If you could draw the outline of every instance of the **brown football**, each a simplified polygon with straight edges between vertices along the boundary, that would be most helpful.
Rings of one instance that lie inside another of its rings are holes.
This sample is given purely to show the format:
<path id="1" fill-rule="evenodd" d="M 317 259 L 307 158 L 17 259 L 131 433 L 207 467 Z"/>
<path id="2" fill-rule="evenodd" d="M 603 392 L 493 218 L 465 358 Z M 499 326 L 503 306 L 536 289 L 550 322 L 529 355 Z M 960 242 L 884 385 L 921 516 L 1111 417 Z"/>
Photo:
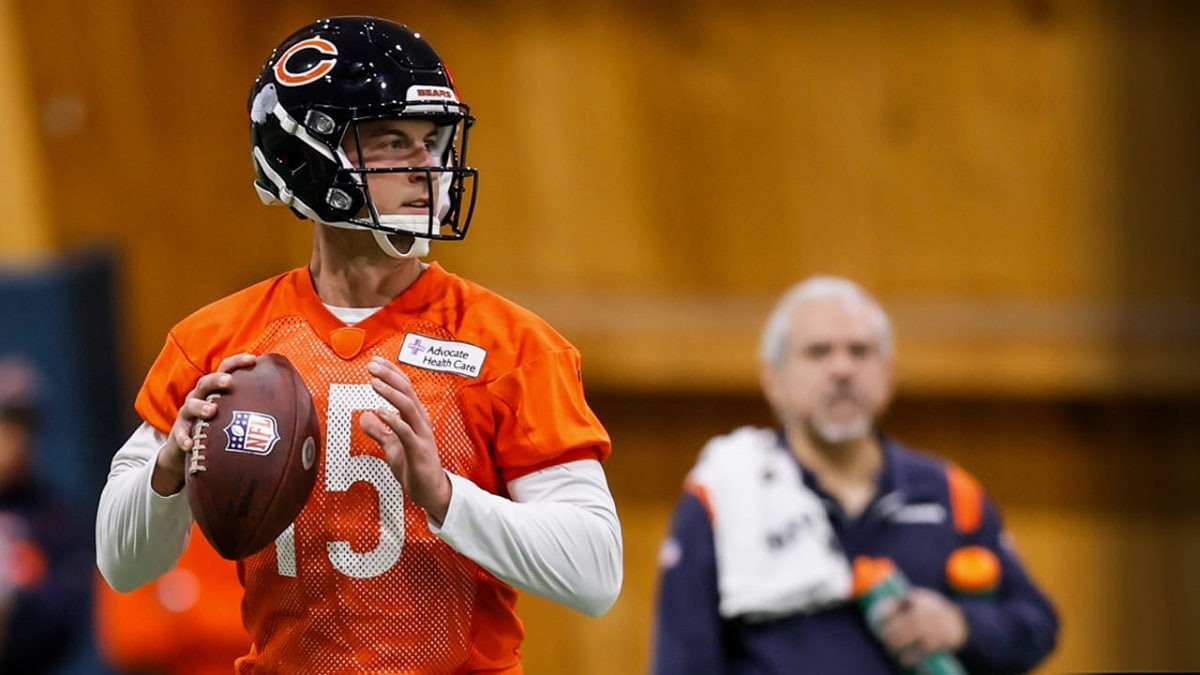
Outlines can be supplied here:
<path id="1" fill-rule="evenodd" d="M 230 386 L 208 397 L 219 407 L 214 418 L 197 424 L 193 435 L 196 442 L 185 463 L 186 489 L 191 511 L 201 531 L 220 555 L 231 560 L 242 559 L 265 548 L 295 520 L 307 501 L 316 480 L 321 449 L 319 420 L 311 396 L 302 378 L 285 356 L 273 353 L 260 355 L 253 367 L 233 371 Z"/>

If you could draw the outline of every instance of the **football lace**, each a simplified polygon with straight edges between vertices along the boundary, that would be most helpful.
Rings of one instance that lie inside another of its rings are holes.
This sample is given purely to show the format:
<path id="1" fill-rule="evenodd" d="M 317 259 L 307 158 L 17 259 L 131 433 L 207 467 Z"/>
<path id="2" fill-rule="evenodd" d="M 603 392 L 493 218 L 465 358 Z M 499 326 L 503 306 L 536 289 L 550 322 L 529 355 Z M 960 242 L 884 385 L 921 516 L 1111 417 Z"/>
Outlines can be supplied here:
<path id="1" fill-rule="evenodd" d="M 189 475 L 208 470 L 204 464 L 205 456 L 202 452 L 207 449 L 205 441 L 208 436 L 206 431 L 210 424 L 209 420 L 198 419 L 193 423 L 192 432 L 193 446 L 190 454 Z M 206 397 L 207 401 L 212 402 L 221 396 L 219 392 L 213 392 Z"/>

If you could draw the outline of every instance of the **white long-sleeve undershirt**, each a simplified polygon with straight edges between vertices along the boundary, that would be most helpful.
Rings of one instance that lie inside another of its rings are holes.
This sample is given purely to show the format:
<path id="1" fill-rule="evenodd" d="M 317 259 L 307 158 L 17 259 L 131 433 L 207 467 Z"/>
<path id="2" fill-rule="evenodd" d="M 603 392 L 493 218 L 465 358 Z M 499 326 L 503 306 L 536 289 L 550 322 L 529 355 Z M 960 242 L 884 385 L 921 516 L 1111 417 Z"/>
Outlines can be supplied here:
<path id="1" fill-rule="evenodd" d="M 466 478 L 450 473 L 453 495 L 443 524 L 429 523 L 434 534 L 501 580 L 517 588 L 556 601 L 593 617 L 604 613 L 614 603 L 621 587 L 623 572 L 623 542 L 617 511 L 601 464 L 594 460 L 582 460 L 549 467 L 508 482 L 507 488 L 512 500 L 487 492 Z M 116 453 L 98 506 L 96 529 L 97 563 L 104 578 L 117 591 L 130 591 L 156 579 L 174 567 L 187 545 L 193 520 L 185 493 L 161 496 L 150 487 L 156 456 L 166 442 L 166 435 L 144 422 Z"/>

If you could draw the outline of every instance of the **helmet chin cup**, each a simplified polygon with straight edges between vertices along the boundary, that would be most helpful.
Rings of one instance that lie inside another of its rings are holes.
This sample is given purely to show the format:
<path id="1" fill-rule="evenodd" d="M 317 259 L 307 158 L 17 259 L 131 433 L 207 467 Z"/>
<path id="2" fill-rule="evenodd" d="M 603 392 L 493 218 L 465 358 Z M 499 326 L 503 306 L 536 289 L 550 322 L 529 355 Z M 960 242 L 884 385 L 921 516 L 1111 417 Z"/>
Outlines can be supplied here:
<path id="1" fill-rule="evenodd" d="M 428 255 L 430 248 L 429 235 L 435 234 L 438 222 L 427 216 L 411 215 L 381 215 L 372 219 L 378 224 L 370 228 L 379 247 L 388 255 L 394 258 L 420 258 Z M 392 240 L 393 235 L 409 236 L 412 241 L 407 250 L 401 253 Z"/>
<path id="2" fill-rule="evenodd" d="M 401 252 L 392 242 L 388 233 L 380 230 L 373 230 L 372 233 L 377 244 L 384 253 L 393 258 L 399 259 L 420 258 L 427 256 L 431 247 L 428 239 L 417 237 L 412 237 L 412 241 L 407 251 Z"/>

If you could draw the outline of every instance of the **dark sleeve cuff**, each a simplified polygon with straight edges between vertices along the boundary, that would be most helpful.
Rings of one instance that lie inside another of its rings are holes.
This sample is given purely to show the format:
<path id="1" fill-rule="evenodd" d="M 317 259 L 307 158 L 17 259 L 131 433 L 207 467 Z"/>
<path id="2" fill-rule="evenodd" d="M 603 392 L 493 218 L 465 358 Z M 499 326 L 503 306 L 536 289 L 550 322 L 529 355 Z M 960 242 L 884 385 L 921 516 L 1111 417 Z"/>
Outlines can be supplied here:
<path id="1" fill-rule="evenodd" d="M 984 600 L 967 600 L 960 604 L 968 625 L 968 641 L 958 653 L 965 667 L 972 673 L 1023 673 L 1032 669 L 1053 650 L 1057 636 L 1057 620 L 1032 605 L 1021 602 L 1000 603 Z"/>

